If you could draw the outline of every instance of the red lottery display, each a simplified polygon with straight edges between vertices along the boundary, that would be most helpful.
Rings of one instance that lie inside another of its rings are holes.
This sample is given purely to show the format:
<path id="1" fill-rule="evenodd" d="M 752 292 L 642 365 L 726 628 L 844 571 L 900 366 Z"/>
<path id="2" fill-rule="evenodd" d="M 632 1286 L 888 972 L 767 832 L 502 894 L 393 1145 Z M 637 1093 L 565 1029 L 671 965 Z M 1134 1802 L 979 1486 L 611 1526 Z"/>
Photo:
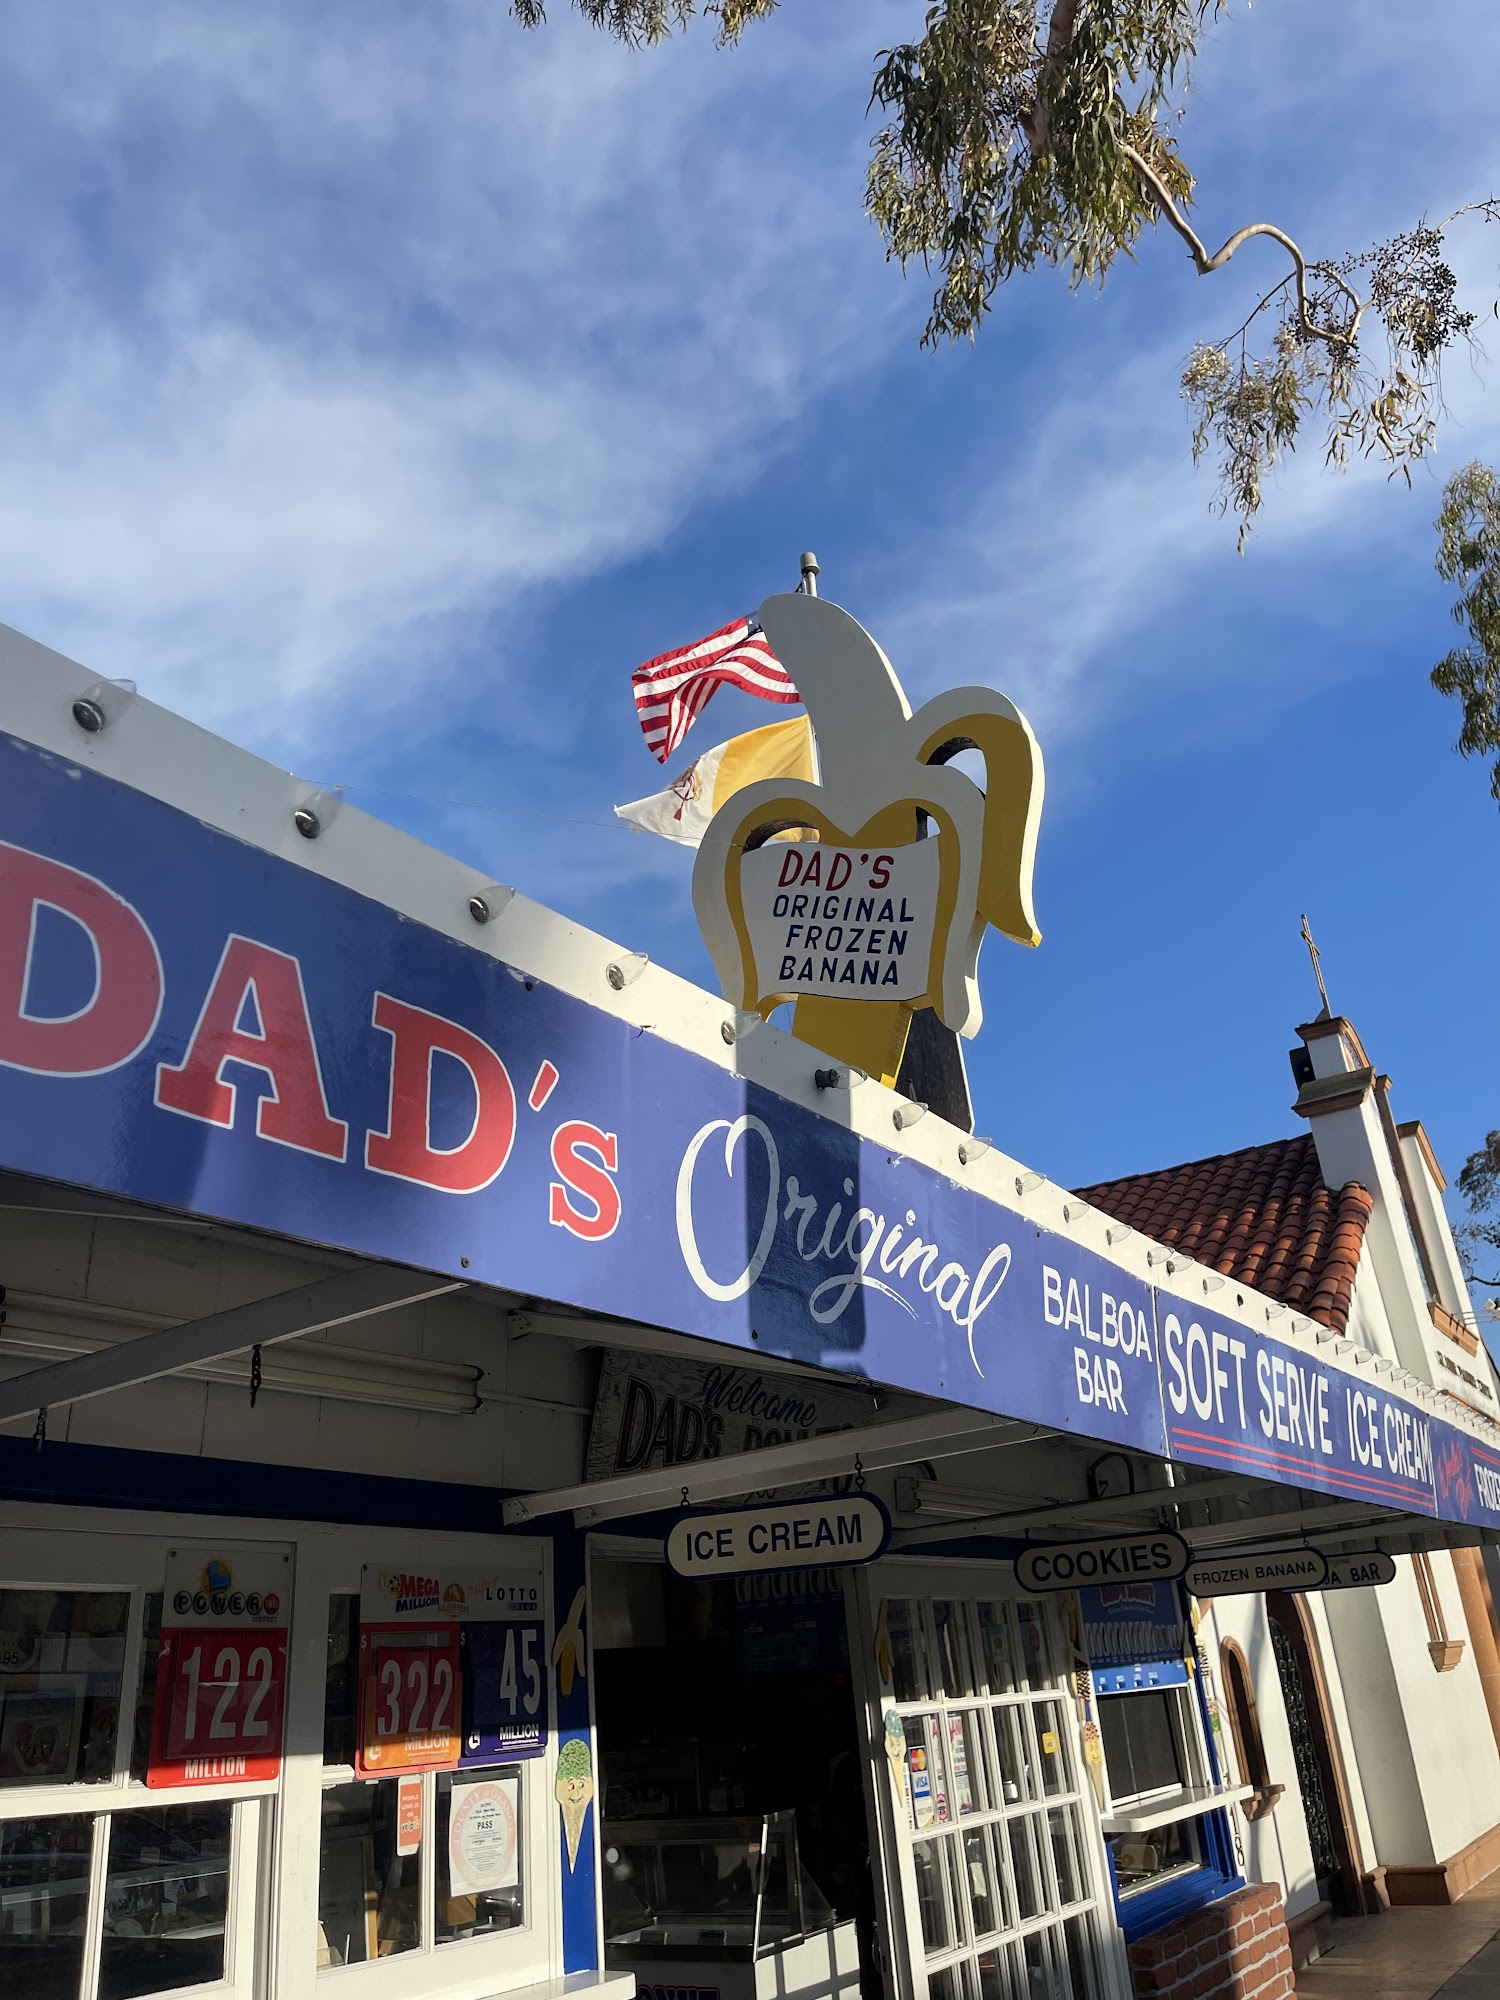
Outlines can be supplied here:
<path id="1" fill-rule="evenodd" d="M 455 1622 L 421 1626 L 363 1627 L 360 1650 L 360 1742 L 355 1766 L 364 1776 L 456 1764 L 461 1746 L 461 1717 L 458 1626 Z"/>
<path id="2" fill-rule="evenodd" d="M 280 1770 L 286 1677 L 289 1564 L 283 1557 L 230 1558 L 218 1553 L 172 1551 L 169 1557 L 156 1683 L 148 1785 L 156 1788 L 275 1780 Z"/>

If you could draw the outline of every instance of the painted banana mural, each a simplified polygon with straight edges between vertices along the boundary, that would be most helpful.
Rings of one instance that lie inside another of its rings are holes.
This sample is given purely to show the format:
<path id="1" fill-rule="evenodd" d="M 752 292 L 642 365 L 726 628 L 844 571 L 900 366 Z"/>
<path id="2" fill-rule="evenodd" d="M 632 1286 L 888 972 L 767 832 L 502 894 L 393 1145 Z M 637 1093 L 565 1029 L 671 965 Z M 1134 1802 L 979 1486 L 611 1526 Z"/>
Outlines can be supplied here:
<path id="1" fill-rule="evenodd" d="M 1028 946 L 1041 941 L 1032 906 L 1032 873 L 1044 787 L 1041 751 L 1024 717 L 1007 698 L 987 688 L 954 689 L 934 697 L 913 714 L 887 657 L 859 623 L 829 600 L 796 593 L 768 598 L 757 614 L 773 648 L 802 695 L 816 738 L 820 782 L 770 778 L 737 791 L 712 819 L 698 852 L 693 881 L 694 904 L 725 995 L 736 1007 L 766 1014 L 784 999 L 796 1000 L 793 1033 L 829 1054 L 894 1083 L 914 1010 L 930 1006 L 944 1025 L 970 1038 L 981 1024 L 976 957 L 987 925 Z M 985 790 L 946 762 L 964 748 L 975 748 L 985 761 Z"/>

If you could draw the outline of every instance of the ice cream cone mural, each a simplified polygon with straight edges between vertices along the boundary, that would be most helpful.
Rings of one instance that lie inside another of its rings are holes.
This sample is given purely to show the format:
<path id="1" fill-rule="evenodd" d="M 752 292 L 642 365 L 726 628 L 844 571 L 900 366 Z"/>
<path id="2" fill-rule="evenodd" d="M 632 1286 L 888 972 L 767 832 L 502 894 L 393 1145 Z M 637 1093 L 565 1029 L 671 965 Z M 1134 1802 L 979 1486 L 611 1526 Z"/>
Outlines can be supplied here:
<path id="1" fill-rule="evenodd" d="M 585 1738 L 575 1737 L 563 1742 L 559 1753 L 554 1793 L 560 1808 L 566 1841 L 570 1874 L 576 1866 L 579 1846 L 595 1790 L 590 1746 Z"/>
<path id="2" fill-rule="evenodd" d="M 805 703 L 816 738 L 820 782 L 771 777 L 740 788 L 718 809 L 704 834 L 694 873 L 694 904 L 725 995 L 738 1008 L 766 1013 L 785 998 L 798 1002 L 792 1032 L 828 1053 L 893 1083 L 914 1010 L 930 1006 L 945 1027 L 971 1037 L 981 1024 L 976 959 L 987 925 L 1029 946 L 1039 941 L 1030 895 L 1043 785 L 1041 753 L 1025 718 L 1003 695 L 979 686 L 939 693 L 913 714 L 887 657 L 854 619 L 826 599 L 796 594 L 770 598 L 759 608 L 759 621 Z M 986 790 L 947 763 L 960 750 L 975 749 L 985 761 Z M 779 843 L 773 836 L 790 830 L 802 837 Z"/>

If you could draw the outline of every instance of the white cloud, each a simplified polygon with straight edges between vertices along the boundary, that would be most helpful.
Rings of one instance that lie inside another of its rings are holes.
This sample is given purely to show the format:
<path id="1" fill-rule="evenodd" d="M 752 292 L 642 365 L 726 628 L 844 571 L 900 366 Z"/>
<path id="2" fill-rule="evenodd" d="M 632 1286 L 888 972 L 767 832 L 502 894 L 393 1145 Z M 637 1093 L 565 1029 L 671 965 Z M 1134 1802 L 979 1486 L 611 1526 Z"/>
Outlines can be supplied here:
<path id="1" fill-rule="evenodd" d="M 494 614 L 656 544 L 698 496 L 740 488 L 821 382 L 877 352 L 903 302 L 857 209 L 862 133 L 825 115 L 861 69 L 880 18 L 848 5 L 801 37 L 781 24 L 723 56 L 704 37 L 634 56 L 563 18 L 529 39 L 496 9 L 262 8 L 252 17 L 159 1 L 124 18 L 102 4 L 33 18 L 13 55 L 12 89 L 35 107 L 11 141 L 31 169 L 26 201 L 9 220 L 19 284 L 0 341 L 10 411 L 0 497 L 0 603 L 10 621 L 229 730 L 284 744 L 318 738 L 320 701 L 358 679 L 367 698 L 399 705 L 413 693 L 403 646 L 423 621 Z"/>

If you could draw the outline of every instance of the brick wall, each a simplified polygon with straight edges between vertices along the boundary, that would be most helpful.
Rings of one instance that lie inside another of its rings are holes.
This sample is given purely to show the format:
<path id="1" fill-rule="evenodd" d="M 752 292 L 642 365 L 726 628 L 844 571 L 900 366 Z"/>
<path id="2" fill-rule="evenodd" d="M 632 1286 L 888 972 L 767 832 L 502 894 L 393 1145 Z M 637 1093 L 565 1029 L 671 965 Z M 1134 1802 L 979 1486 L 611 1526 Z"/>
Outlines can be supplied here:
<path id="1" fill-rule="evenodd" d="M 1295 2000 L 1295 1981 L 1280 1892 L 1270 1884 L 1250 1885 L 1130 1945 L 1129 1954 L 1136 2000 Z"/>

